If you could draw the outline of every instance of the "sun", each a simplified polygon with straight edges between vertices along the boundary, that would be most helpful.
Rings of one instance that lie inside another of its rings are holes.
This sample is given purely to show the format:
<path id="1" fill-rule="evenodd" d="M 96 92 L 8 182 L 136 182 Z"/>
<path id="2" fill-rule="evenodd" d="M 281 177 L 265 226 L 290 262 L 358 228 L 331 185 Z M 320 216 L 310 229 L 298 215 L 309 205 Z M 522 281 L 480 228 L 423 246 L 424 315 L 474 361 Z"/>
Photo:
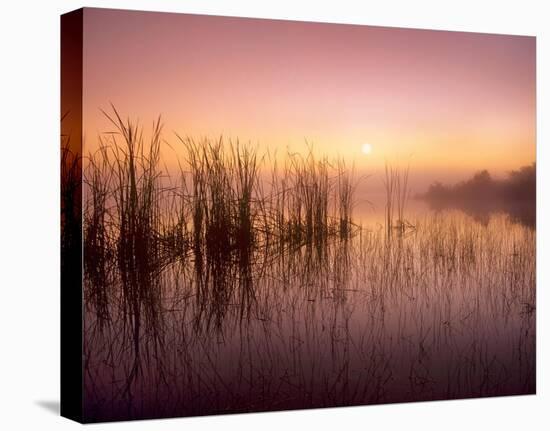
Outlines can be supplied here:
<path id="1" fill-rule="evenodd" d="M 372 145 L 367 143 L 366 143 L 362 145 L 361 149 L 363 153 L 367 155 L 371 153 L 372 151 Z"/>

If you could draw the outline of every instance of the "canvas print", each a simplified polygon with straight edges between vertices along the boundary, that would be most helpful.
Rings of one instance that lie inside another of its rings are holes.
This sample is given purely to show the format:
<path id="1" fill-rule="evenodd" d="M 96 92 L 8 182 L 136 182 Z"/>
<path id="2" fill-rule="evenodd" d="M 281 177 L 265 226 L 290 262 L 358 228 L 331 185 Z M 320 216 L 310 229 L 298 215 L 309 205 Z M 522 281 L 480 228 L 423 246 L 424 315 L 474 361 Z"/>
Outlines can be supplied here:
<path id="1" fill-rule="evenodd" d="M 85 8 L 61 19 L 67 22 L 78 13 L 73 35 L 66 29 L 62 68 L 75 72 L 62 83 L 62 246 L 65 284 L 75 297 L 74 322 L 66 318 L 63 331 L 81 334 L 81 343 L 69 347 L 83 380 L 75 395 L 83 421 L 89 422 L 349 406 L 529 394 L 536 393 L 535 299 L 536 211 L 535 37 Z"/>

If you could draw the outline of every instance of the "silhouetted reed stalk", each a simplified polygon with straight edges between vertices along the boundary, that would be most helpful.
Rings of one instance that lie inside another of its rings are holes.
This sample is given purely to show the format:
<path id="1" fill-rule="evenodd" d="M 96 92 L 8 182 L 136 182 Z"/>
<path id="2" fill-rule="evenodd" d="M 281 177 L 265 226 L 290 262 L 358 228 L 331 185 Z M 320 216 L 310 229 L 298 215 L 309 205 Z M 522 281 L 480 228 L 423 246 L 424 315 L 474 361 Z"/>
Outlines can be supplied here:
<path id="1" fill-rule="evenodd" d="M 108 290 L 110 283 L 109 277 L 113 246 L 108 226 L 109 222 L 109 200 L 112 184 L 113 170 L 109 159 L 108 148 L 100 140 L 100 147 L 95 154 L 89 156 L 88 163 L 83 180 L 87 187 L 86 191 L 84 217 L 84 241 L 83 250 L 86 257 L 84 264 L 86 277 L 91 279 L 86 299 L 95 307 L 98 323 L 102 327 L 105 322 L 109 320 L 109 299 Z"/>
<path id="2" fill-rule="evenodd" d="M 338 194 L 337 208 L 339 223 L 339 230 L 341 238 L 348 238 L 351 236 L 353 227 L 352 214 L 354 203 L 354 196 L 357 185 L 353 178 L 353 168 L 350 172 L 347 168 L 344 160 L 340 159 L 337 164 L 338 176 L 337 186 Z"/>
<path id="3" fill-rule="evenodd" d="M 392 236 L 394 231 L 400 236 L 410 229 L 414 229 L 414 225 L 405 219 L 405 212 L 407 203 L 410 196 L 410 191 L 408 183 L 409 179 L 409 166 L 402 170 L 394 167 L 386 163 L 385 168 L 385 174 L 384 185 L 386 197 L 385 212 L 385 228 L 388 238 Z"/>

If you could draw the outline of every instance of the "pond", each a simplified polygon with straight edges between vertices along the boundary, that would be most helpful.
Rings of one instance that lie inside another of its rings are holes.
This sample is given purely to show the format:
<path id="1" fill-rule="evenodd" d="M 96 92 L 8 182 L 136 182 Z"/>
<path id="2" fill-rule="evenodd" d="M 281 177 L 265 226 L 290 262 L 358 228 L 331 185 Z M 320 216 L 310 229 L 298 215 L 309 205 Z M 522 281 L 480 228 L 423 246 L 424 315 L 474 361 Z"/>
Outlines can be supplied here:
<path id="1" fill-rule="evenodd" d="M 185 258 L 171 260 L 165 267 L 130 276 L 119 271 L 108 280 L 108 294 L 100 301 L 89 278 L 86 285 L 84 407 L 87 420 L 94 421 L 215 414 L 525 394 L 535 393 L 535 231 L 530 223 L 518 223 L 518 218 L 500 211 L 481 219 L 459 210 L 430 210 L 423 202 L 411 202 L 407 230 L 389 236 L 383 225 L 382 205 L 358 207 L 360 226 L 350 237 L 332 238 L 319 244 L 292 246 L 288 244 L 262 244 L 247 255 L 236 253 L 216 258 L 190 252 Z M 135 301 L 126 292 L 131 282 L 148 291 Z"/>

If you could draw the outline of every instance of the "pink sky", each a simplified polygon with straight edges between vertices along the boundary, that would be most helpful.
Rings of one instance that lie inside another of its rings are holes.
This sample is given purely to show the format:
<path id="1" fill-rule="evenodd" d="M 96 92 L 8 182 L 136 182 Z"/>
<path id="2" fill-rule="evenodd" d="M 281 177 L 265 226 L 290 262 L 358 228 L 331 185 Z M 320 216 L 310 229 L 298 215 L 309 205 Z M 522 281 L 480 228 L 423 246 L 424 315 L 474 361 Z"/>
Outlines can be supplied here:
<path id="1" fill-rule="evenodd" d="M 313 143 L 318 151 L 355 160 L 357 167 L 366 172 L 379 172 L 385 161 L 410 160 L 413 171 L 422 183 L 438 179 L 453 181 L 486 167 L 496 174 L 535 161 L 535 37 L 436 31 L 175 14 L 86 9 L 84 21 L 84 129 L 86 150 L 94 149 L 98 133 L 112 129 L 99 110 L 108 108 L 111 101 L 125 115 L 139 119 L 147 128 L 160 113 L 164 119 L 166 140 L 174 143 L 173 130 L 183 135 L 216 137 L 222 135 L 282 150 L 303 148 L 304 139 Z M 370 155 L 361 154 L 361 145 L 368 142 L 374 149 Z"/>

